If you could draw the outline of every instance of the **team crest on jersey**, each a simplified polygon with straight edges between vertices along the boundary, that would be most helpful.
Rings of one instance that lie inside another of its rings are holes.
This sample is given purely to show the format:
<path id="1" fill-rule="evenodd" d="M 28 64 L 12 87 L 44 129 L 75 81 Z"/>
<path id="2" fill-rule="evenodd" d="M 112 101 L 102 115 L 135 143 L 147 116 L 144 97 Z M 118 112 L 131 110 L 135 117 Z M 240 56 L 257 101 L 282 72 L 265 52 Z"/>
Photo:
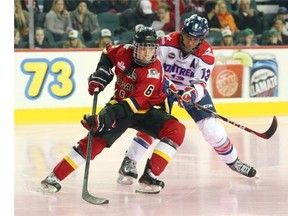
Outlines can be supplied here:
<path id="1" fill-rule="evenodd" d="M 119 61 L 121 62 L 117 62 L 117 67 L 118 67 L 123 71 L 124 71 L 126 67 L 125 66 L 123 61 Z"/>
<path id="2" fill-rule="evenodd" d="M 172 52 L 168 54 L 168 58 L 173 59 L 174 59 L 176 55 L 174 55 L 176 54 Z"/>
<path id="3" fill-rule="evenodd" d="M 135 81 L 137 77 L 137 73 L 136 75 L 135 70 L 133 70 L 133 71 L 127 74 L 127 77 L 133 80 L 134 81 Z"/>
<path id="4" fill-rule="evenodd" d="M 154 78 L 159 79 L 160 78 L 160 74 L 155 68 L 152 68 L 148 69 L 147 79 L 148 78 Z"/>

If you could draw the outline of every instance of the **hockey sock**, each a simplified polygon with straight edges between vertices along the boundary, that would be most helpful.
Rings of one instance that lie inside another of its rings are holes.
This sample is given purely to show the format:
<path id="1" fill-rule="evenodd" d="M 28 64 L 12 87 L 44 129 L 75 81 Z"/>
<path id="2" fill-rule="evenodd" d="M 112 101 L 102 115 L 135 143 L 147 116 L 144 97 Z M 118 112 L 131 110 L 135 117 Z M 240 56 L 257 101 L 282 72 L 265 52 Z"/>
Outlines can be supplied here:
<path id="1" fill-rule="evenodd" d="M 163 172 L 165 168 L 176 152 L 178 146 L 176 145 L 171 141 L 166 141 L 162 140 L 164 141 L 160 141 L 156 146 L 153 152 L 152 156 L 150 160 L 151 168 L 152 173 L 157 176 L 158 176 Z"/>
<path id="2" fill-rule="evenodd" d="M 67 177 L 67 176 L 75 170 L 84 163 L 85 163 L 85 159 L 73 148 L 55 167 L 53 170 L 53 171 L 56 176 L 60 181 Z"/>
<path id="3" fill-rule="evenodd" d="M 224 144 L 223 144 L 218 147 L 214 147 L 214 149 L 219 156 L 220 156 L 221 160 L 225 162 L 227 164 L 232 163 L 236 160 L 238 156 L 236 148 L 234 146 L 229 139 L 227 139 Z"/>
<path id="4" fill-rule="evenodd" d="M 91 156 L 91 160 L 93 160 L 98 154 L 102 152 L 102 150 L 106 147 L 106 143 L 102 138 L 93 136 L 92 143 L 93 148 L 92 149 Z M 78 142 L 79 146 L 78 147 L 85 158 L 87 153 L 88 138 L 90 138 L 87 135 L 86 137 L 82 139 Z"/>
<path id="5" fill-rule="evenodd" d="M 154 138 L 146 134 L 139 132 L 137 134 L 132 141 L 132 142 L 129 147 L 125 154 L 129 158 L 137 163 L 142 157 L 153 142 L 154 140 Z"/>

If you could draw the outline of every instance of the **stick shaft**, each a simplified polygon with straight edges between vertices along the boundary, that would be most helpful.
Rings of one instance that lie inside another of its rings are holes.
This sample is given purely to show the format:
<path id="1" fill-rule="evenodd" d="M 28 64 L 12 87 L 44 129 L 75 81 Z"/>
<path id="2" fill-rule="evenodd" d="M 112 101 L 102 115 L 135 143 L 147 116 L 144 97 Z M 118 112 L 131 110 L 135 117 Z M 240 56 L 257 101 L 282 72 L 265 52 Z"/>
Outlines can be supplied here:
<path id="1" fill-rule="evenodd" d="M 84 175 L 83 187 L 83 191 L 88 191 L 88 179 L 90 167 L 90 162 L 92 146 L 92 141 L 93 137 L 92 134 L 93 128 L 92 126 L 89 132 L 88 142 L 87 146 L 86 161 Z M 93 98 L 92 115 L 94 115 L 96 114 L 97 100 L 98 96 L 98 92 L 97 90 L 94 94 Z"/>
<path id="2" fill-rule="evenodd" d="M 107 203 L 109 203 L 109 201 L 108 199 L 96 197 L 92 195 L 88 192 L 88 182 L 90 166 L 91 155 L 92 147 L 93 132 L 93 128 L 92 126 L 89 132 L 88 142 L 87 146 L 86 161 L 85 167 L 83 184 L 82 191 L 82 198 L 86 201 L 92 204 L 99 205 Z M 92 111 L 92 115 L 94 115 L 96 114 L 97 102 L 99 92 L 99 88 L 96 88 L 94 93 L 93 100 Z"/>

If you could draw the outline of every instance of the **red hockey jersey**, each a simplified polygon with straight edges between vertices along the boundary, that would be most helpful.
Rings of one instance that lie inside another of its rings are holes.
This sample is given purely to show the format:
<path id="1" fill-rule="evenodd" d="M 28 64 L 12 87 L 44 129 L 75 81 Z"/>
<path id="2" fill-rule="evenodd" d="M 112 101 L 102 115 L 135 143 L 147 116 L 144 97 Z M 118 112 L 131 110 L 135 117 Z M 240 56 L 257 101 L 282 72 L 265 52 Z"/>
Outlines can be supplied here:
<path id="1" fill-rule="evenodd" d="M 119 102 L 125 100 L 129 105 L 131 109 L 135 114 L 141 110 L 146 110 L 151 108 L 152 106 L 161 104 L 165 100 L 166 96 L 163 91 L 164 79 L 164 73 L 160 62 L 157 58 L 154 63 L 145 67 L 136 66 L 133 62 L 133 47 L 129 44 L 116 46 L 110 45 L 106 49 L 108 57 L 114 65 L 114 72 L 116 76 L 115 90 L 114 99 Z"/>

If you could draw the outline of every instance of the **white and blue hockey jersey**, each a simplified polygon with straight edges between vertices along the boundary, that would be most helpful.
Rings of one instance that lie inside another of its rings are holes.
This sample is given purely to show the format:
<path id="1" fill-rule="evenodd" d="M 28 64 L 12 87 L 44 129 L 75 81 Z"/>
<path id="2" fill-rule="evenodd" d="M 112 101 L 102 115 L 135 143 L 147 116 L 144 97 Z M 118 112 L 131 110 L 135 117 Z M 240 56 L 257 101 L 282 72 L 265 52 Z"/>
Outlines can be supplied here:
<path id="1" fill-rule="evenodd" d="M 215 59 L 212 48 L 208 42 L 204 40 L 199 49 L 195 52 L 191 54 L 186 55 L 181 51 L 180 40 L 181 32 L 173 32 L 159 39 L 158 56 L 162 64 L 166 76 L 176 85 L 178 90 L 185 90 L 185 87 L 193 85 L 197 92 L 197 96 L 196 101 L 197 102 L 203 98 L 205 94 L 204 91 L 206 87 L 208 81 L 212 73 L 213 67 L 214 69 Z"/>

